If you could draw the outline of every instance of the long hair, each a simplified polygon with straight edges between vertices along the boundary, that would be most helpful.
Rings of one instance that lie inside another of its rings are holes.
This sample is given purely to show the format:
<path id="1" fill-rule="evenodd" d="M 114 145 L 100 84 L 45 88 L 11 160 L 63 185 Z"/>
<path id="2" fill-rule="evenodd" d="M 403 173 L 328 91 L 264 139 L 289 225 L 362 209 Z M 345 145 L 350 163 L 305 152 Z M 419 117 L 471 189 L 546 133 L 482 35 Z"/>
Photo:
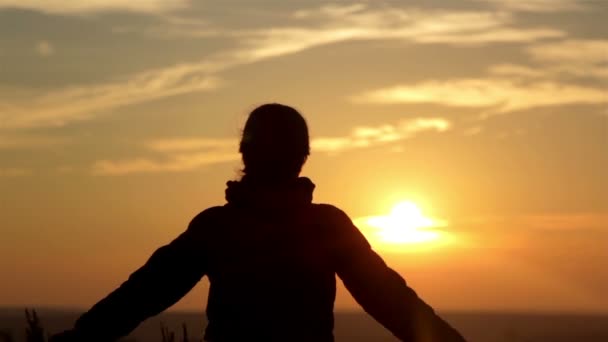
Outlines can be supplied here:
<path id="1" fill-rule="evenodd" d="M 297 178 L 310 152 L 308 128 L 305 119 L 296 109 L 282 104 L 272 103 L 259 106 L 250 113 L 243 130 L 239 151 L 242 155 L 244 166 L 243 173 L 246 178 L 267 183 L 283 182 L 290 179 Z"/>

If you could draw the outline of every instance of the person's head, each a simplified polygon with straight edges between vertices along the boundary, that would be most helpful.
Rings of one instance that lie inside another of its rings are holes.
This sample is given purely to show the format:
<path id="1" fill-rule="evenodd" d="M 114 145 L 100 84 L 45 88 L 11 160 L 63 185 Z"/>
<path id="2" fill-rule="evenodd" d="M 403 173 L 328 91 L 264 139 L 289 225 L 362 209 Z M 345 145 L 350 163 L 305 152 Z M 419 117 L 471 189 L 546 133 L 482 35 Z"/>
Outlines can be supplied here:
<path id="1" fill-rule="evenodd" d="M 265 182 L 280 182 L 297 178 L 310 152 L 308 128 L 305 120 L 297 110 L 291 107 L 275 103 L 261 105 L 254 109 L 249 115 L 244 128 L 239 151 L 242 155 L 244 166 L 243 173 L 249 178 Z"/>

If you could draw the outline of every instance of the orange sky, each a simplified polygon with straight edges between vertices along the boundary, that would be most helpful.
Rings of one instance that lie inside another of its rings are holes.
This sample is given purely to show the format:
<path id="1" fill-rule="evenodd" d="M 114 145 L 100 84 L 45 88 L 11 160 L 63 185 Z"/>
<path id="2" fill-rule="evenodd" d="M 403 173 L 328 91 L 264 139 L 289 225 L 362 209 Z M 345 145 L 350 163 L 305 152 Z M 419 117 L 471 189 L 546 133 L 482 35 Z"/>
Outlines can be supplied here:
<path id="1" fill-rule="evenodd" d="M 604 312 L 608 306 L 608 190 L 607 37 L 605 26 L 608 4 L 576 0 L 520 1 L 389 2 L 324 4 L 320 2 L 207 3 L 184 0 L 172 2 L 139 2 L 116 0 L 81 5 L 68 0 L 45 2 L 0 0 L 0 211 L 2 235 L 0 242 L 0 306 L 89 306 L 119 284 L 157 248 L 183 231 L 191 218 L 206 207 L 223 203 L 225 181 L 236 178 L 240 165 L 236 142 L 247 113 L 260 103 L 276 101 L 297 107 L 309 121 L 313 151 L 303 173 L 316 183 L 315 201 L 335 204 L 360 223 L 363 217 L 387 215 L 396 203 L 410 199 L 428 216 L 446 221 L 439 229 L 453 240 L 427 248 L 404 246 L 403 251 L 372 244 L 429 303 L 441 309 Z M 174 308 L 202 309 L 208 284 L 204 281 Z M 350 296 L 340 288 L 336 305 L 341 309 L 357 308 Z"/>

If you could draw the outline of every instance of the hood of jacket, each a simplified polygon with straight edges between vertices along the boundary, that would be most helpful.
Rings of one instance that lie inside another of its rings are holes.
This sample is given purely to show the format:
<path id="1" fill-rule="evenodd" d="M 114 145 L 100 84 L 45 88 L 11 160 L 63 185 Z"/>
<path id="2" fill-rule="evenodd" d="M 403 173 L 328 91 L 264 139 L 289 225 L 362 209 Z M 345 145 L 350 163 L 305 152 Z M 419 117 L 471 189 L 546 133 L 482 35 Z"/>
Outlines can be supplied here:
<path id="1" fill-rule="evenodd" d="M 315 185 L 309 178 L 304 177 L 300 177 L 288 182 L 277 184 L 262 184 L 252 181 L 246 177 L 239 181 L 228 181 L 225 192 L 226 200 L 229 204 L 241 207 L 264 208 L 286 208 L 306 206 L 312 202 Z"/>

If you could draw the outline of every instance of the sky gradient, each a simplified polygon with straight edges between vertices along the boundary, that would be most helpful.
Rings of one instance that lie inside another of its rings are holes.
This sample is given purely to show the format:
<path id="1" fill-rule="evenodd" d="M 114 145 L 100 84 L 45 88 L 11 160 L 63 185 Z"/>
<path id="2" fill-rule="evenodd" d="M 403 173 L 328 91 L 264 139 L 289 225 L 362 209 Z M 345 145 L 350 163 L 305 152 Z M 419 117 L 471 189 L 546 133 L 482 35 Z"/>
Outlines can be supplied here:
<path id="1" fill-rule="evenodd" d="M 194 215 L 210 206 L 223 204 L 225 181 L 236 179 L 240 165 L 237 143 L 247 113 L 261 103 L 278 102 L 296 107 L 307 118 L 312 138 L 312 153 L 302 173 L 316 182 L 315 201 L 336 204 L 358 222 L 358 218 L 387 214 L 398 201 L 412 200 L 429 215 L 447 222 L 441 229 L 455 237 L 454 242 L 427 250 L 378 250 L 429 303 L 441 309 L 604 312 L 608 309 L 608 73 L 608 2 L 561 0 L 507 1 L 375 1 L 371 2 L 269 1 L 75 1 L 0 0 L 0 275 L 0 306 L 55 306 L 88 307 L 118 285 L 158 247 L 181 233 Z M 202 309 L 208 286 L 206 279 L 174 308 Z M 335 305 L 342 310 L 358 307 L 342 287 Z"/>

